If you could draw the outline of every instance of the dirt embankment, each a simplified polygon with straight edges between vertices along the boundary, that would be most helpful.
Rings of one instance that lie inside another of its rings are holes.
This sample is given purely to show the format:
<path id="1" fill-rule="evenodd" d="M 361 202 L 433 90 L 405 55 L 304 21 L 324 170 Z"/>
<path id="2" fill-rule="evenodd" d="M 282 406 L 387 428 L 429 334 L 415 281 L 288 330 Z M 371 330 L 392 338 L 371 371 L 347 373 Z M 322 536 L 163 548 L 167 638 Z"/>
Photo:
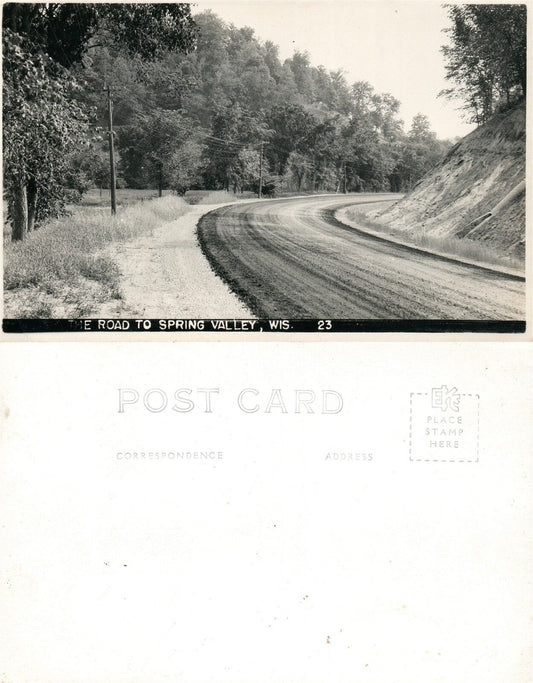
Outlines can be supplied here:
<path id="1" fill-rule="evenodd" d="M 404 232 L 416 232 L 440 238 L 458 238 L 485 244 L 505 256 L 523 257 L 525 250 L 525 163 L 526 117 L 525 102 L 504 113 L 500 114 L 468 135 L 450 150 L 444 159 L 418 183 L 407 196 L 389 208 L 369 214 L 371 220 L 386 223 Z"/>

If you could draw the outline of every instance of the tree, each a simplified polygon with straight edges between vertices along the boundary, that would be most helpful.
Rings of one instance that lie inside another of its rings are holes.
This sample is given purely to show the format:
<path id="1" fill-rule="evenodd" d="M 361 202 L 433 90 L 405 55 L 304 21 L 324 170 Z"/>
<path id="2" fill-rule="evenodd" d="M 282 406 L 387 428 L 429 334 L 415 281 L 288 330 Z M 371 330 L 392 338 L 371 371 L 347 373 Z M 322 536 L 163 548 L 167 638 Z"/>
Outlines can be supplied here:
<path id="1" fill-rule="evenodd" d="M 267 116 L 267 123 L 273 133 L 269 135 L 269 145 L 266 151 L 273 168 L 281 175 L 285 172 L 287 162 L 292 152 L 296 151 L 304 153 L 309 148 L 310 137 L 318 121 L 302 106 L 297 104 L 285 104 L 272 107 Z"/>
<path id="2" fill-rule="evenodd" d="M 203 156 L 204 146 L 192 137 L 184 141 L 182 145 L 173 151 L 167 162 L 166 170 L 167 180 L 169 187 L 182 196 L 187 190 L 199 185 L 201 185 L 204 162 Z"/>
<path id="3" fill-rule="evenodd" d="M 396 164 L 390 178 L 392 190 L 399 191 L 410 190 L 415 183 L 430 170 L 442 158 L 449 147 L 451 143 L 438 140 L 436 135 L 431 129 L 429 119 L 424 115 L 419 113 L 414 118 L 406 139 L 398 145 Z"/>
<path id="4" fill-rule="evenodd" d="M 76 149 L 65 158 L 66 168 L 63 185 L 72 190 L 72 200 L 76 201 L 80 200 L 82 196 L 90 187 L 95 186 L 101 189 L 110 187 L 110 176 L 109 153 L 107 149 L 104 149 L 101 142 L 96 141 Z"/>
<path id="5" fill-rule="evenodd" d="M 134 187 L 157 186 L 160 197 L 164 188 L 168 186 L 169 180 L 169 169 L 175 167 L 176 153 L 191 136 L 191 123 L 184 119 L 178 111 L 156 109 L 149 112 L 139 112 L 132 124 L 121 128 L 118 137 L 118 147 L 121 154 L 124 177 L 128 185 Z"/>
<path id="6" fill-rule="evenodd" d="M 287 162 L 286 175 L 287 179 L 290 183 L 294 183 L 298 192 L 302 192 L 303 185 L 310 169 L 312 169 L 312 162 L 307 156 L 297 151 L 292 151 Z"/>
<path id="7" fill-rule="evenodd" d="M 310 67 L 310 55 L 306 52 L 296 52 L 291 59 L 287 60 L 294 77 L 297 89 L 301 96 L 309 100 L 313 98 L 314 94 L 314 87 L 312 75 L 312 70 Z"/>
<path id="8" fill-rule="evenodd" d="M 432 132 L 428 117 L 420 113 L 418 113 L 413 119 L 411 127 L 408 133 L 408 138 L 413 142 L 423 143 L 437 139 L 436 138 L 436 134 Z"/>
<path id="9" fill-rule="evenodd" d="M 62 184 L 67 168 L 67 155 L 70 150 L 83 143 L 87 127 L 87 117 L 71 96 L 72 90 L 76 85 L 63 68 L 55 64 L 44 54 L 35 55 L 26 51 L 24 41 L 17 35 L 6 29 L 4 33 L 3 50 L 3 137 L 4 185 L 8 199 L 9 215 L 12 225 L 12 240 L 21 240 L 40 222 L 57 213 L 63 204 Z"/>
<path id="10" fill-rule="evenodd" d="M 260 141 L 266 139 L 268 131 L 261 115 L 250 113 L 238 101 L 227 107 L 220 107 L 213 117 L 210 133 L 205 136 L 205 151 L 206 161 L 204 177 L 207 186 L 217 189 L 228 189 L 233 183 L 234 169 L 239 166 L 239 155 L 242 150 L 258 145 Z"/>
<path id="11" fill-rule="evenodd" d="M 499 106 L 509 106 L 526 95 L 526 6 L 513 4 L 489 5 L 474 5 L 449 5 L 448 12 L 452 25 L 446 30 L 450 38 L 450 44 L 440 48 L 446 59 L 446 78 L 455 82 L 455 86 L 441 92 L 444 96 L 463 99 L 465 103 L 464 107 L 470 120 L 479 124 L 487 120 Z"/>
<path id="12" fill-rule="evenodd" d="M 191 17 L 189 4 L 130 4 L 6 3 L 3 8 L 3 53 L 4 182 L 8 197 L 14 239 L 22 239 L 35 223 L 60 210 L 63 200 L 62 179 L 65 169 L 64 161 L 80 142 L 80 137 L 87 127 L 87 115 L 72 95 L 77 83 L 67 69 L 80 62 L 87 50 L 95 46 L 93 40 L 97 36 L 106 43 L 117 45 L 128 54 L 144 59 L 156 59 L 169 50 L 187 50 L 193 47 L 196 37 L 195 25 Z"/>
<path id="13" fill-rule="evenodd" d="M 231 166 L 230 171 L 230 183 L 232 184 L 234 192 L 241 191 L 245 189 L 256 188 L 261 171 L 260 152 L 256 149 L 247 148 L 240 151 Z M 263 161 L 263 173 L 268 172 L 263 159 Z"/>

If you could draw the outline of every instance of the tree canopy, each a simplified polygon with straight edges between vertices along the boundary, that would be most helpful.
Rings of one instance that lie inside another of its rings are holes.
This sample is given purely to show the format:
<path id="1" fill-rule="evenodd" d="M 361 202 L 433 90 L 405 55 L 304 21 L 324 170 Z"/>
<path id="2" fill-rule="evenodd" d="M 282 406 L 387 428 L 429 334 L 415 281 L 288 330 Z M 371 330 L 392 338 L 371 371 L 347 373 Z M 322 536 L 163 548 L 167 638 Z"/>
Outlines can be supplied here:
<path id="1" fill-rule="evenodd" d="M 101 186 L 110 181 L 105 169 L 107 110 L 102 88 L 105 82 L 110 88 L 116 137 L 119 176 L 127 186 L 168 188 L 180 193 L 193 188 L 247 190 L 258 191 L 259 169 L 263 169 L 263 191 L 401 191 L 409 189 L 450 145 L 436 139 L 425 116 L 417 116 L 408 134 L 399 116 L 400 103 L 390 93 L 379 93 L 367 82 L 349 83 L 343 73 L 315 66 L 307 53 L 299 52 L 282 61 L 276 44 L 259 40 L 252 29 L 230 26 L 210 11 L 191 17 L 189 4 L 9 3 L 4 6 L 4 172 L 11 212 L 19 228 L 16 237 L 34 224 L 26 218 L 33 201 L 38 222 L 59 210 L 69 187 L 80 192 L 92 183 Z"/>
<path id="2" fill-rule="evenodd" d="M 64 66 L 70 66 L 81 59 L 91 40 L 99 32 L 101 38 L 105 37 L 105 42 L 122 47 L 131 55 L 138 55 L 145 59 L 156 59 L 166 51 L 190 50 L 195 46 L 196 28 L 190 13 L 190 5 L 177 3 L 146 4 L 142 3 L 109 4 L 103 3 L 11 3 L 3 5 L 3 26 L 24 37 L 35 47 L 43 51 L 53 60 Z"/>
<path id="3" fill-rule="evenodd" d="M 4 33 L 3 66 L 3 156 L 4 186 L 7 196 L 14 239 L 23 239 L 25 231 L 59 211 L 65 201 L 62 180 L 68 168 L 67 154 L 74 146 L 83 146 L 88 127 L 88 118 L 84 110 L 73 97 L 73 90 L 78 86 L 66 70 L 50 60 L 45 53 L 27 52 L 27 42 L 6 29 Z"/>
<path id="4" fill-rule="evenodd" d="M 459 98 L 465 102 L 464 108 L 470 121 L 480 124 L 489 119 L 496 110 L 509 106 L 526 96 L 526 45 L 527 39 L 526 6 L 516 4 L 448 5 L 448 10 L 451 26 L 447 31 L 451 43 L 441 48 L 446 60 L 446 78 L 456 83 L 453 87 L 444 91 L 443 95 Z"/>
<path id="5" fill-rule="evenodd" d="M 368 82 L 349 84 L 342 72 L 313 66 L 309 55 L 297 51 L 290 59 L 281 60 L 276 46 L 270 41 L 262 43 L 250 28 L 245 29 L 226 24 L 212 12 L 204 12 L 194 17 L 198 27 L 198 48 L 187 54 L 167 54 L 156 66 L 142 65 L 132 60 L 119 60 L 97 51 L 87 73 L 98 83 L 105 69 L 114 92 L 118 139 L 125 181 L 133 187 L 148 181 L 145 148 L 157 149 L 149 140 L 152 128 L 145 117 L 161 120 L 162 116 L 175 131 L 160 149 L 158 170 L 150 174 L 154 183 L 158 177 L 166 187 L 182 191 L 188 187 L 217 189 L 254 190 L 258 183 L 258 154 L 264 148 L 263 171 L 269 177 L 268 188 L 286 190 L 373 190 L 406 189 L 419 178 L 420 169 L 428 169 L 428 158 L 435 162 L 435 150 L 445 151 L 447 145 L 434 138 L 418 141 L 418 151 L 425 159 L 408 169 L 404 158 L 410 141 L 399 117 L 399 102 L 390 94 L 376 92 Z M 176 167 L 163 160 L 164 156 L 182 160 L 188 170 L 181 175 L 177 188 Z M 180 153 L 186 141 L 188 154 Z"/>

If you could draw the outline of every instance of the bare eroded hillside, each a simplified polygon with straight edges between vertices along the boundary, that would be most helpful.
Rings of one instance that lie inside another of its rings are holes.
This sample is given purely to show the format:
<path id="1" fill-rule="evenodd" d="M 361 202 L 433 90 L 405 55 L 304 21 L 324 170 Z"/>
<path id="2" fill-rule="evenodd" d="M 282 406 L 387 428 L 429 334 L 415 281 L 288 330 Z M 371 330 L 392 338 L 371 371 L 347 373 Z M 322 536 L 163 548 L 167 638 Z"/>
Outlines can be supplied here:
<path id="1" fill-rule="evenodd" d="M 407 196 L 385 210 L 374 214 L 372 218 L 406 232 L 416 232 L 437 237 L 453 237 L 483 242 L 505 255 L 523 256 L 525 248 L 525 104 L 521 103 L 505 113 L 500 114 L 468 135 L 452 148 L 441 162 L 420 181 Z"/>

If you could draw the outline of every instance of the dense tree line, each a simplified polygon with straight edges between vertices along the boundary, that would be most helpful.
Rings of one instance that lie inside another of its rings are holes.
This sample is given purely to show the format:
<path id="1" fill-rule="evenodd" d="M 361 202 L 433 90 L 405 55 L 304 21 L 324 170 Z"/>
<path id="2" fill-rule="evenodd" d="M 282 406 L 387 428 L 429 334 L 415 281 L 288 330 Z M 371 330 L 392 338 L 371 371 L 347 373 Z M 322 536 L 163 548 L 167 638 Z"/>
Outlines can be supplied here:
<path id="1" fill-rule="evenodd" d="M 106 101 L 102 86 L 110 86 L 118 152 L 119 181 L 126 186 L 169 188 L 181 194 L 190 188 L 257 190 L 260 166 L 263 172 L 265 194 L 281 191 L 401 191 L 409 189 L 442 155 L 450 144 L 437 139 L 424 115 L 416 116 L 406 134 L 398 114 L 400 104 L 392 95 L 379 93 L 367 82 L 348 83 L 341 71 L 332 72 L 312 65 L 308 54 L 299 52 L 281 61 L 276 44 L 258 41 L 252 29 L 229 26 L 209 11 L 192 19 L 188 5 L 8 4 L 4 6 L 4 174 L 15 239 L 62 208 L 67 188 L 81 193 L 91 185 L 106 186 L 110 182 L 106 146 Z"/>
<path id="2" fill-rule="evenodd" d="M 195 17 L 198 30 L 197 49 L 187 54 L 168 53 L 155 65 L 120 57 L 109 47 L 93 54 L 85 65 L 85 74 L 94 84 L 93 92 L 105 75 L 113 90 L 123 182 L 132 187 L 159 186 L 183 192 L 192 187 L 257 191 L 261 151 L 265 193 L 280 191 L 393 190 L 408 190 L 441 156 L 449 144 L 436 139 L 423 115 L 417 116 L 410 131 L 406 135 L 398 115 L 400 103 L 391 95 L 378 93 L 366 82 L 349 84 L 341 72 L 331 72 L 311 64 L 309 55 L 299 52 L 282 62 L 275 44 L 258 40 L 252 29 L 229 26 L 209 11 Z"/>

